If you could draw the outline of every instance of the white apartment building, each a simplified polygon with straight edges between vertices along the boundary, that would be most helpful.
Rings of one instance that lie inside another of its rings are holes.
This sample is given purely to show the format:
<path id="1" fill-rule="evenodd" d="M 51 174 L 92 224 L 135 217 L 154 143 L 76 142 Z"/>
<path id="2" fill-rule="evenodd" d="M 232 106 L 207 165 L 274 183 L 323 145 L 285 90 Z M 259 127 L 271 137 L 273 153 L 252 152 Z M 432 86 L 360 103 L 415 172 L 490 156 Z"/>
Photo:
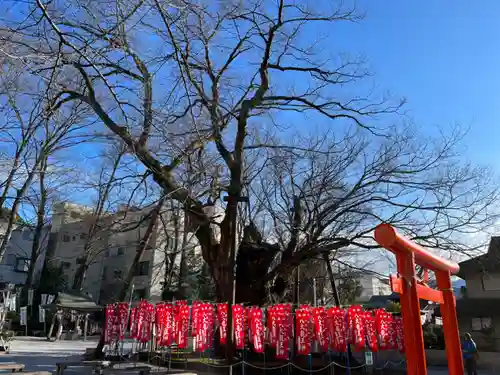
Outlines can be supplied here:
<path id="1" fill-rule="evenodd" d="M 87 235 L 92 224 L 92 212 L 88 208 L 68 203 L 60 203 L 54 206 L 50 243 L 47 257 L 50 262 L 62 268 L 66 280 L 70 289 L 80 265 L 84 260 L 86 243 L 89 256 L 87 260 L 88 267 L 82 291 L 91 295 L 94 300 L 103 303 L 116 298 L 132 264 L 138 247 L 146 232 L 149 222 L 148 218 L 153 206 L 140 209 L 122 209 L 115 213 L 104 216 L 97 224 L 98 229 L 95 236 L 89 241 Z M 149 298 L 153 300 L 161 298 L 162 288 L 167 268 L 172 262 L 179 263 L 178 250 L 183 238 L 183 215 L 178 213 L 175 221 L 174 212 L 165 207 L 136 270 L 133 282 L 134 298 Z M 193 234 L 189 233 L 186 237 L 191 247 L 196 247 Z"/>
<path id="2" fill-rule="evenodd" d="M 26 227 L 18 227 L 12 232 L 10 240 L 0 265 L 0 283 L 22 285 L 26 282 L 27 274 L 30 265 L 34 234 L 34 228 Z M 34 282 L 38 280 L 43 266 L 50 227 L 43 228 L 40 240 L 40 244 L 34 272 Z"/>
<path id="3" fill-rule="evenodd" d="M 361 289 L 361 293 L 357 300 L 361 302 L 369 301 L 372 296 L 387 296 L 392 294 L 392 292 L 389 281 L 388 279 L 383 279 L 378 276 L 368 273 L 366 274 L 360 275 L 356 278 L 359 282 Z"/>

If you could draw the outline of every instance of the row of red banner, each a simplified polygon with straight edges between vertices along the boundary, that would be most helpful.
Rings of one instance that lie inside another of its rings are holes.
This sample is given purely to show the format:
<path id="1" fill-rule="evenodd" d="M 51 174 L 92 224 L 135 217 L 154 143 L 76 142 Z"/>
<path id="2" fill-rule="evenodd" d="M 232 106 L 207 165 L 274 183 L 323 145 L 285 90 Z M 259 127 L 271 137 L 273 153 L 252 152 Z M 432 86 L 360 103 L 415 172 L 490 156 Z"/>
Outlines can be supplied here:
<path id="1" fill-rule="evenodd" d="M 296 355 L 307 355 L 311 353 L 313 343 L 317 343 L 319 350 L 325 352 L 332 350 L 338 352 L 347 352 L 347 345 L 352 345 L 356 351 L 367 348 L 372 351 L 393 349 L 404 352 L 402 318 L 391 314 L 382 309 L 372 311 L 365 311 L 359 306 L 352 306 L 346 309 L 335 307 L 327 308 L 304 305 L 295 310 L 295 328 L 291 304 L 279 304 L 264 308 L 233 305 L 234 346 L 238 349 L 244 349 L 246 344 L 250 345 L 255 352 L 264 352 L 266 344 L 275 349 L 277 359 L 287 359 L 292 338 L 296 340 Z M 228 305 L 223 303 L 215 306 L 210 303 L 194 302 L 190 307 L 185 300 L 172 303 L 160 303 L 155 306 L 143 299 L 136 308 L 129 309 L 129 303 L 120 303 L 106 307 L 105 343 L 123 340 L 128 329 L 130 338 L 142 343 L 146 343 L 153 339 L 158 346 L 169 347 L 176 344 L 179 349 L 188 348 L 188 336 L 192 337 L 195 351 L 202 352 L 212 347 L 216 328 L 221 345 L 226 344 L 228 332 Z"/>

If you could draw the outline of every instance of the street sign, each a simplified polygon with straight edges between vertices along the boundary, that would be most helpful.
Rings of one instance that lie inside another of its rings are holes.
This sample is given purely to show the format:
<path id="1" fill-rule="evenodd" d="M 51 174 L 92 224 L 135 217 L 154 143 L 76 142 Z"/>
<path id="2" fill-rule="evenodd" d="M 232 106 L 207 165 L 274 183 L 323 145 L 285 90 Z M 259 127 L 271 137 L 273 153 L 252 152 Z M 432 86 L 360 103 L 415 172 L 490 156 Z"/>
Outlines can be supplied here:
<path id="1" fill-rule="evenodd" d="M 28 305 L 31 306 L 32 306 L 33 303 L 34 291 L 33 289 L 29 289 L 28 292 Z"/>
<path id="2" fill-rule="evenodd" d="M 39 306 L 39 322 L 41 323 L 45 323 L 45 310 L 40 304 Z"/>
<path id="3" fill-rule="evenodd" d="M 25 306 L 20 308 L 20 325 L 22 326 L 26 326 L 27 324 L 27 306 Z"/>

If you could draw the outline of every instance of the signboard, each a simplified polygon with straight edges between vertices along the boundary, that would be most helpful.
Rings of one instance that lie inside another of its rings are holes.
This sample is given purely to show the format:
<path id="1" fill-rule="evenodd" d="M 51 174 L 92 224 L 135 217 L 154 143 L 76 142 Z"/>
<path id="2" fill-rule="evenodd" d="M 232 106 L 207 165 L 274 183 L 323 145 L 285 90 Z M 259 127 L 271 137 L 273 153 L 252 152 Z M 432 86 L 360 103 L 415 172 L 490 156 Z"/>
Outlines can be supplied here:
<path id="1" fill-rule="evenodd" d="M 51 304 L 53 301 L 55 297 L 55 295 L 43 294 L 41 294 L 41 303 L 42 305 Z"/>
<path id="2" fill-rule="evenodd" d="M 29 289 L 28 292 L 28 305 L 31 306 L 32 306 L 33 303 L 34 291 L 33 289 Z"/>
<path id="3" fill-rule="evenodd" d="M 17 303 L 16 299 L 16 295 L 15 294 L 11 296 L 9 300 L 9 311 L 16 311 L 16 307 Z"/>
<path id="4" fill-rule="evenodd" d="M 373 364 L 373 353 L 368 351 L 366 351 L 365 354 L 365 364 L 368 366 L 372 366 Z"/>
<path id="5" fill-rule="evenodd" d="M 45 323 L 45 310 L 40 304 L 39 306 L 39 322 L 41 323 Z"/>
<path id="6" fill-rule="evenodd" d="M 25 326 L 27 325 L 27 307 L 25 306 L 20 308 L 20 325 Z"/>

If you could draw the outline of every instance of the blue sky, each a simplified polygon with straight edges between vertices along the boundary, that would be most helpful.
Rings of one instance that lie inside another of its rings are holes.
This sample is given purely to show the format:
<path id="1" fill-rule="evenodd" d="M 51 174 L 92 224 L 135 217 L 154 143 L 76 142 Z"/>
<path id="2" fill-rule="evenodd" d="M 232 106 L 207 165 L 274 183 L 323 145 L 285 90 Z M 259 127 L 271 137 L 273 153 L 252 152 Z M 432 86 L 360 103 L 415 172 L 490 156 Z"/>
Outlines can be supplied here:
<path id="1" fill-rule="evenodd" d="M 379 88 L 390 90 L 394 95 L 405 96 L 408 100 L 407 108 L 418 125 L 429 129 L 438 125 L 443 126 L 457 123 L 471 129 L 463 143 L 469 147 L 466 157 L 475 162 L 491 164 L 498 170 L 500 166 L 496 157 L 498 147 L 500 111 L 500 75 L 497 70 L 500 65 L 500 49 L 498 43 L 500 32 L 498 17 L 500 10 L 500 2 L 492 0 L 475 3 L 468 1 L 398 1 L 394 0 L 378 1 L 358 1 L 359 8 L 366 10 L 366 17 L 357 25 L 346 25 L 346 32 L 340 32 L 338 40 L 332 42 L 342 50 L 346 49 L 366 55 Z"/>

